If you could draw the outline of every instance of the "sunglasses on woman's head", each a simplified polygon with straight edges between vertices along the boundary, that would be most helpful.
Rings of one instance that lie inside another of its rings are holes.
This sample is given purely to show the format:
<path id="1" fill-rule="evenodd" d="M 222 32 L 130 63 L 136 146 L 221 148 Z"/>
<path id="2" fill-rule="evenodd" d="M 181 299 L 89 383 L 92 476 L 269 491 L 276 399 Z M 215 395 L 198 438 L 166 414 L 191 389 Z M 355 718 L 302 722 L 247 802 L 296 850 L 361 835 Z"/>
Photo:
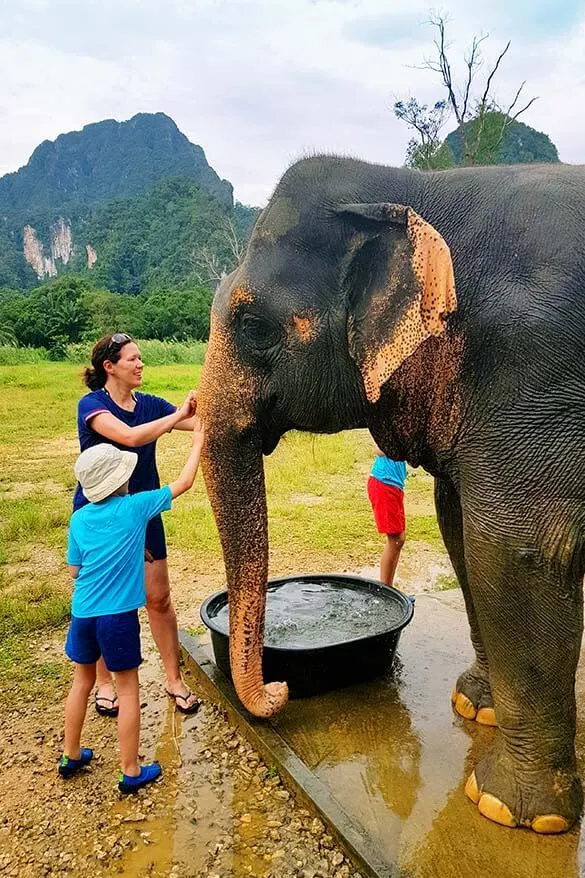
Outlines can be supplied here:
<path id="1" fill-rule="evenodd" d="M 110 341 L 107 346 L 106 350 L 106 354 L 112 352 L 117 348 L 129 342 L 133 341 L 132 336 L 126 333 L 114 333 L 111 337 Z"/>

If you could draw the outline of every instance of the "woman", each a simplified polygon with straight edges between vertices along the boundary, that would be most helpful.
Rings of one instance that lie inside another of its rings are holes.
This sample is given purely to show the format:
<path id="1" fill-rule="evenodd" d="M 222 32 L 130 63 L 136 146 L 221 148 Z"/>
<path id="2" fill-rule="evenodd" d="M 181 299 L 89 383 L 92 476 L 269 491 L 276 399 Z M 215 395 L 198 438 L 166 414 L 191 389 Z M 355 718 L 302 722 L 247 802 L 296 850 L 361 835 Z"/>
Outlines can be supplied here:
<path id="1" fill-rule="evenodd" d="M 160 487 L 155 455 L 157 439 L 174 428 L 191 431 L 196 408 L 196 395 L 192 390 L 179 410 L 163 398 L 135 391 L 142 383 L 143 364 L 139 348 L 130 335 L 122 332 L 102 337 L 92 349 L 91 368 L 85 369 L 84 380 L 90 391 L 78 403 L 78 431 L 81 451 L 102 442 L 109 442 L 122 449 L 134 448 L 139 459 L 129 484 L 130 494 Z M 185 684 L 180 674 L 177 620 L 170 596 L 165 535 L 160 515 L 150 521 L 146 532 L 145 555 L 145 580 L 150 627 L 165 669 L 167 694 L 173 699 L 178 710 L 184 713 L 193 713 L 199 708 L 199 701 Z M 97 664 L 95 706 L 100 715 L 117 716 L 118 706 L 112 678 L 102 659 Z M 87 503 L 78 484 L 74 499 L 74 510 Z"/>

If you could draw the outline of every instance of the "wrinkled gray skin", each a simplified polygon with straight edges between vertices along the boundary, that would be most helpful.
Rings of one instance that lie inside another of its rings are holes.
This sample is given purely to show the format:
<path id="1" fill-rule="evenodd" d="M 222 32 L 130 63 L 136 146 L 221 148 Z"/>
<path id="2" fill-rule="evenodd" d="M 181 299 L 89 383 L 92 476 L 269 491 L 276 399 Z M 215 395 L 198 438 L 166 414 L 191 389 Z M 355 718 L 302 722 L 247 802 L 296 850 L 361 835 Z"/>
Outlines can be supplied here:
<path id="1" fill-rule="evenodd" d="M 261 664 L 267 567 L 266 511 L 262 461 L 288 429 L 328 432 L 367 426 L 385 454 L 423 467 L 435 477 L 437 512 L 443 537 L 465 597 L 476 661 L 457 681 L 457 710 L 471 717 L 494 706 L 497 723 L 492 754 L 476 766 L 471 795 L 486 816 L 509 825 L 531 825 L 538 831 L 563 831 L 579 817 L 582 799 L 575 761 L 575 674 L 581 641 L 585 519 L 585 167 L 546 166 L 470 169 L 425 174 L 327 156 L 302 160 L 286 172 L 256 226 L 242 265 L 221 286 L 214 299 L 210 347 L 201 388 L 208 435 L 204 470 L 223 545 L 232 612 L 231 664 L 238 695 L 254 714 L 268 717 L 286 702 L 286 686 L 263 685 Z M 422 341 L 383 384 L 378 401 L 367 399 L 364 383 L 364 355 L 390 337 L 417 293 L 404 227 L 371 205 L 384 202 L 411 207 L 440 233 L 450 248 L 457 290 L 457 310 L 447 318 L 445 332 Z M 362 212 L 342 209 L 349 204 L 366 205 Z"/>

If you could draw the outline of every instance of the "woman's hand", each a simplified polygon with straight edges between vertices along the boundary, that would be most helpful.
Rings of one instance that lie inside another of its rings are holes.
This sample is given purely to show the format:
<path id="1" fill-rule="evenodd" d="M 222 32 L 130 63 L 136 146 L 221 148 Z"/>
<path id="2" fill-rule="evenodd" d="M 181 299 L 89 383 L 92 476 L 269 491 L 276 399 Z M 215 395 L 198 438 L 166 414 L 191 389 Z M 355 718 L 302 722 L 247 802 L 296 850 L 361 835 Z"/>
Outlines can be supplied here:
<path id="1" fill-rule="evenodd" d="M 179 414 L 178 421 L 182 421 L 191 418 L 196 413 L 197 403 L 196 392 L 192 389 L 187 396 L 184 402 L 178 410 L 177 414 Z"/>

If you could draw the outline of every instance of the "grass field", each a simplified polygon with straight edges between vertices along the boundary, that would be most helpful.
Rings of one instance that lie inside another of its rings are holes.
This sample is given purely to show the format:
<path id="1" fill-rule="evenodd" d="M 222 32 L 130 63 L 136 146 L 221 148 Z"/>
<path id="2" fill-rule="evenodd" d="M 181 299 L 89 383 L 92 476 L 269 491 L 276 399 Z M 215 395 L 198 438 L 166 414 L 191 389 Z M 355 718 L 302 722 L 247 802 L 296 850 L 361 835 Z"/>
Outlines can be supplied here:
<path id="1" fill-rule="evenodd" d="M 83 391 L 79 365 L 46 362 L 0 367 L 0 639 L 0 679 L 10 676 L 11 686 L 0 685 L 0 700 L 14 692 L 15 684 L 34 691 L 57 676 L 59 663 L 35 661 L 31 672 L 31 650 L 41 629 L 63 625 L 68 617 L 70 590 L 63 559 L 74 484 L 72 465 L 77 454 L 76 403 Z M 358 431 L 334 436 L 286 435 L 266 464 L 271 552 L 270 575 L 296 571 L 350 569 L 376 562 L 381 547 L 364 489 L 372 457 L 372 447 L 367 433 Z M 170 555 L 180 553 L 192 576 L 217 572 L 219 586 L 223 578 L 219 540 L 200 476 L 194 490 L 180 499 L 165 519 Z M 438 549 L 441 543 L 431 503 L 432 481 L 420 470 L 408 476 L 408 541 L 423 541 Z M 188 389 L 198 385 L 201 365 L 149 366 L 143 389 L 180 403 Z M 188 447 L 187 435 L 175 432 L 159 440 L 158 459 L 162 482 L 179 473 Z"/>

